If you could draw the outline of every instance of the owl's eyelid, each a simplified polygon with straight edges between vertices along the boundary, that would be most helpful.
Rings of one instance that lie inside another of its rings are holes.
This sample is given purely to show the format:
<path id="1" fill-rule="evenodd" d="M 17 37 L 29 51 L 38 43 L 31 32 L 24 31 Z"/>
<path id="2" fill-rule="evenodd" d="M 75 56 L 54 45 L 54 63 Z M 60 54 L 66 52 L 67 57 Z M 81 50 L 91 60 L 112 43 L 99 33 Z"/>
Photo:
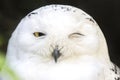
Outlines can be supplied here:
<path id="1" fill-rule="evenodd" d="M 78 32 L 74 32 L 76 33 L 73 33 L 68 36 L 70 39 L 79 38 L 82 36 L 86 36 L 85 35 Z"/>
<path id="2" fill-rule="evenodd" d="M 85 35 L 78 32 L 74 32 L 76 33 L 72 33 L 72 35 L 76 35 L 74 34 L 78 35 L 85 36 Z"/>

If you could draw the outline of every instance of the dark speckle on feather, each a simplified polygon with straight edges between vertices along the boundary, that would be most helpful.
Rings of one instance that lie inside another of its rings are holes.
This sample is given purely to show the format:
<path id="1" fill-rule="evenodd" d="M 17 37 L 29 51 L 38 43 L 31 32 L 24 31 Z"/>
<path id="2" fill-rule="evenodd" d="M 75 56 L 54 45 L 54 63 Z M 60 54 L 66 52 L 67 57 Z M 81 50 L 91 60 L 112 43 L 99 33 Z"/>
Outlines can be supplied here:
<path id="1" fill-rule="evenodd" d="M 67 8 L 67 11 L 71 11 L 71 8 Z"/>
<path id="2" fill-rule="evenodd" d="M 76 12 L 76 10 L 73 10 L 73 12 Z"/>
<path id="3" fill-rule="evenodd" d="M 72 7 L 68 7 L 62 6 L 52 5 L 51 8 L 52 6 L 53 10 L 57 11 L 61 9 L 61 11 L 66 12 L 70 12 L 68 11 L 75 12 L 76 12 L 76 10 L 71 8 Z"/>
<path id="4" fill-rule="evenodd" d="M 117 66 L 115 64 L 114 67 L 109 70 L 112 70 L 115 74 L 119 74 L 120 76 L 120 73 Z"/>
<path id="5" fill-rule="evenodd" d="M 29 13 L 28 16 L 29 17 L 32 15 L 39 14 L 36 12 L 31 12 L 33 13 Z"/>
<path id="6" fill-rule="evenodd" d="M 61 9 L 64 9 L 64 7 L 61 7 Z"/>
<path id="7" fill-rule="evenodd" d="M 85 18 L 92 22 L 94 23 L 94 20 L 91 18 Z"/>
<path id="8" fill-rule="evenodd" d="M 111 69 L 114 73 L 114 69 L 112 68 Z"/>
<path id="9" fill-rule="evenodd" d="M 117 67 L 118 66 L 114 65 L 114 71 L 116 75 L 117 73 Z"/>
<path id="10" fill-rule="evenodd" d="M 115 80 L 120 80 L 120 77 L 116 77 L 118 78 L 115 78 Z"/>
<path id="11" fill-rule="evenodd" d="M 112 68 L 110 70 L 115 74 L 114 79 L 115 80 L 120 80 L 120 71 L 118 67 L 114 64 Z"/>
<path id="12" fill-rule="evenodd" d="M 57 5 L 53 6 L 56 7 L 57 7 Z"/>

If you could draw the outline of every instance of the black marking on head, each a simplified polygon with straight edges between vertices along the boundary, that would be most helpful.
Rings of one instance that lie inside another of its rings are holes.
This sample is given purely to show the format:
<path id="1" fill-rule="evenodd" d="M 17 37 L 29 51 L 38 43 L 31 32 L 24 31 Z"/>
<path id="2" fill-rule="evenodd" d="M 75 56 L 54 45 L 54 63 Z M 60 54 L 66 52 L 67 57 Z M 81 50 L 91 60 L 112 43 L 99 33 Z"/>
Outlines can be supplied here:
<path id="1" fill-rule="evenodd" d="M 73 12 L 76 12 L 76 10 L 73 10 Z"/>
<path id="2" fill-rule="evenodd" d="M 64 6 L 60 7 L 64 12 L 73 10 L 69 7 L 62 7 Z"/>
<path id="3" fill-rule="evenodd" d="M 32 12 L 28 14 L 28 18 L 29 17 L 32 15 L 39 14 L 36 12 Z"/>
<path id="4" fill-rule="evenodd" d="M 54 8 L 55 12 L 57 9 L 57 5 L 55 5 Z"/>
<path id="5" fill-rule="evenodd" d="M 67 11 L 71 11 L 71 8 L 67 8 Z"/>
<path id="6" fill-rule="evenodd" d="M 61 7 L 61 9 L 64 9 L 64 7 Z"/>
<path id="7" fill-rule="evenodd" d="M 116 80 L 120 80 L 120 77 L 115 77 L 117 78 L 113 78 Z"/>
<path id="8" fill-rule="evenodd" d="M 57 7 L 57 5 L 54 5 L 54 7 Z"/>
<path id="9" fill-rule="evenodd" d="M 85 18 L 92 22 L 94 23 L 94 20 L 91 18 Z"/>
<path id="10" fill-rule="evenodd" d="M 69 7 L 65 7 L 63 8 L 65 13 L 67 11 L 75 12 L 77 11 Z"/>
<path id="11" fill-rule="evenodd" d="M 70 7 L 64 6 L 52 5 L 52 7 L 51 5 L 52 9 L 56 11 L 61 9 L 61 11 L 66 12 L 68 11 L 69 13 L 69 11 L 73 12 L 77 12 L 76 11 L 74 8 Z"/>
<path id="12" fill-rule="evenodd" d="M 52 10 L 53 8 L 56 12 L 57 8 L 57 5 L 52 5 Z"/>

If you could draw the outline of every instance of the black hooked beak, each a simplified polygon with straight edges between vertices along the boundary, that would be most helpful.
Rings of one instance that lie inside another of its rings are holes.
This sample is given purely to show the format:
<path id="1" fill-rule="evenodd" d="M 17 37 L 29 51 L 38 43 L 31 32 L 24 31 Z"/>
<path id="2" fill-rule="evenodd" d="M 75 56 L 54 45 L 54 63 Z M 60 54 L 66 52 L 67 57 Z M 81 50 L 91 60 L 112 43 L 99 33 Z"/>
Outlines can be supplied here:
<path id="1" fill-rule="evenodd" d="M 57 45 L 53 51 L 52 55 L 55 61 L 56 63 L 58 59 L 61 55 L 60 50 L 59 51 L 58 47 Z"/>

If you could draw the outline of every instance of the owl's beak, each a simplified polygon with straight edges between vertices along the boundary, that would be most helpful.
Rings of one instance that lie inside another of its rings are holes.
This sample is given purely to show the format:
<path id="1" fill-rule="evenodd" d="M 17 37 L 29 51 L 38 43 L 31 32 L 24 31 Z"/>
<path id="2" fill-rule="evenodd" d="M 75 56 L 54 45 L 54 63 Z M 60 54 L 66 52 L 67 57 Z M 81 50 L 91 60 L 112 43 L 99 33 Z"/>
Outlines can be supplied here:
<path id="1" fill-rule="evenodd" d="M 56 46 L 52 53 L 52 55 L 56 63 L 57 63 L 58 58 L 61 56 L 60 49 L 59 51 L 58 46 Z"/>

